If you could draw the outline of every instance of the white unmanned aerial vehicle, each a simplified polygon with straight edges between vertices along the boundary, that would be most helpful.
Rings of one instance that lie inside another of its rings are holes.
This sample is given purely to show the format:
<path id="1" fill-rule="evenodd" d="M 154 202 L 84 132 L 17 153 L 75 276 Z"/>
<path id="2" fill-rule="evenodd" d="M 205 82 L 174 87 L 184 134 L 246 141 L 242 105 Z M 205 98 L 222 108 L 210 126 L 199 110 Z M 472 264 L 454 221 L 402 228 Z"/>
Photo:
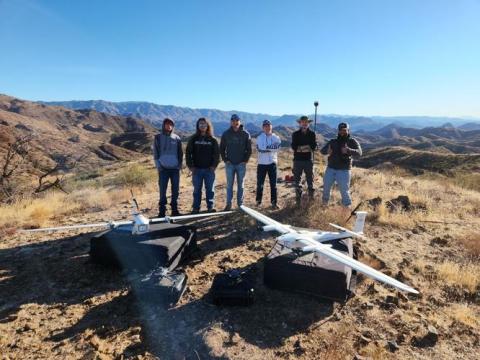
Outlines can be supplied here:
<path id="1" fill-rule="evenodd" d="M 241 209 L 249 215 L 264 224 L 263 231 L 276 231 L 281 234 L 277 239 L 281 244 L 288 248 L 306 252 L 316 252 L 326 256 L 372 278 L 407 292 L 418 294 L 419 292 L 413 288 L 368 266 L 340 252 L 333 249 L 327 244 L 321 242 L 352 237 L 366 238 L 363 235 L 363 229 L 367 212 L 356 211 L 356 221 L 353 232 L 337 225 L 329 224 L 342 232 L 332 232 L 324 231 L 295 229 L 290 226 L 278 222 L 252 209 L 242 205 Z"/>
<path id="2" fill-rule="evenodd" d="M 34 229 L 22 230 L 24 232 L 38 232 L 68 230 L 84 228 L 107 228 L 114 229 L 131 230 L 133 235 L 143 234 L 149 232 L 149 224 L 163 222 L 168 223 L 178 221 L 204 217 L 225 215 L 231 213 L 231 211 L 217 212 L 197 214 L 155 218 L 149 219 L 140 213 L 137 201 L 133 198 L 133 210 L 132 212 L 133 220 L 121 221 L 112 221 L 100 223 L 86 224 L 56 227 Z"/>

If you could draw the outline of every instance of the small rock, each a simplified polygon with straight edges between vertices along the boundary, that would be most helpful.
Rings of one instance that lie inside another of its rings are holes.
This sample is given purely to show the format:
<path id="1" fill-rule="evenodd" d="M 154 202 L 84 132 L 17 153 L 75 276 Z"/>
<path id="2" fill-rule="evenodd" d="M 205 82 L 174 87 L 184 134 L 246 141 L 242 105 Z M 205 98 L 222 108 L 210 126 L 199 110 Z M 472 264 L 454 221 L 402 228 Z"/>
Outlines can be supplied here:
<path id="1" fill-rule="evenodd" d="M 398 306 L 399 302 L 399 300 L 397 296 L 391 295 L 387 295 L 385 299 L 385 303 L 392 304 L 394 304 Z"/>
<path id="2" fill-rule="evenodd" d="M 431 347 L 435 346 L 438 341 L 438 333 L 437 329 L 433 326 L 429 325 L 427 329 L 427 334 L 421 337 L 416 337 L 415 335 L 412 339 L 412 345 L 418 347 L 424 348 L 425 347 Z"/>
<path id="3" fill-rule="evenodd" d="M 441 247 L 448 245 L 448 240 L 446 238 L 436 237 L 430 241 L 430 245 L 432 246 L 436 246 L 437 245 Z"/>
<path id="4" fill-rule="evenodd" d="M 364 302 L 366 303 L 362 303 L 361 307 L 364 309 L 373 309 L 374 305 L 373 303 L 369 302 Z"/>
<path id="5" fill-rule="evenodd" d="M 412 205 L 408 196 L 402 195 L 401 195 L 396 198 L 390 200 L 386 202 L 386 206 L 391 212 L 396 211 L 409 211 L 412 209 Z"/>
<path id="6" fill-rule="evenodd" d="M 388 351 L 392 352 L 396 352 L 399 348 L 398 344 L 394 341 L 387 341 L 386 348 Z"/>

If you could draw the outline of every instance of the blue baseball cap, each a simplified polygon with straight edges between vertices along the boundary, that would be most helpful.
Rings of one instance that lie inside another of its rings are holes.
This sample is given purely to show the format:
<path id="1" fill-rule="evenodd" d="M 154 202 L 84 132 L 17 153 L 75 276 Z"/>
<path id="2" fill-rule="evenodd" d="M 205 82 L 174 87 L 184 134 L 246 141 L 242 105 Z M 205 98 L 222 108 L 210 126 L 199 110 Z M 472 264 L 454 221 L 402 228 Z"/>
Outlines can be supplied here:
<path id="1" fill-rule="evenodd" d="M 233 114 L 231 117 L 231 121 L 239 121 L 240 119 L 240 118 L 237 114 Z"/>
<path id="2" fill-rule="evenodd" d="M 262 124 L 262 126 L 271 125 L 273 124 L 267 119 L 265 119 Z"/>

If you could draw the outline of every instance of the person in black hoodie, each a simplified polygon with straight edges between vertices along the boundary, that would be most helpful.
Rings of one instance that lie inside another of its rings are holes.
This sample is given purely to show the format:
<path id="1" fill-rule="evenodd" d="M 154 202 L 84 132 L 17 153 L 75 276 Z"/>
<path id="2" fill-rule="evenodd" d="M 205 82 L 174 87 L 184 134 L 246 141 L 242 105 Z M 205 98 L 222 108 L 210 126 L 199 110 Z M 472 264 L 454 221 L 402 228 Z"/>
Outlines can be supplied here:
<path id="1" fill-rule="evenodd" d="M 194 189 L 193 196 L 192 214 L 199 213 L 200 208 L 203 182 L 205 185 L 207 208 L 209 212 L 214 212 L 214 194 L 215 170 L 219 163 L 220 155 L 218 142 L 213 135 L 213 127 L 210 121 L 202 117 L 197 120 L 196 127 L 196 133 L 188 140 L 186 151 L 186 161 L 187 165 L 192 172 L 192 180 Z"/>
<path id="2" fill-rule="evenodd" d="M 338 125 L 338 135 L 336 139 L 333 139 L 326 143 L 321 150 L 321 153 L 328 156 L 328 162 L 323 179 L 323 194 L 322 199 L 324 204 L 328 204 L 330 196 L 331 188 L 336 181 L 338 184 L 342 198 L 342 204 L 346 207 L 350 207 L 352 203 L 349 190 L 350 185 L 352 162 L 352 157 L 358 157 L 362 155 L 362 150 L 360 145 L 356 139 L 350 136 L 348 124 L 343 122 Z"/>
<path id="3" fill-rule="evenodd" d="M 309 116 L 301 116 L 297 121 L 301 128 L 292 134 L 292 141 L 291 146 L 294 151 L 293 167 L 293 171 L 296 190 L 296 200 L 298 205 L 300 201 L 302 192 L 301 180 L 302 173 L 305 173 L 308 186 L 309 197 L 313 198 L 314 193 L 313 180 L 313 159 L 312 154 L 315 150 L 317 146 L 315 133 L 308 128 L 312 120 L 307 117 Z"/>

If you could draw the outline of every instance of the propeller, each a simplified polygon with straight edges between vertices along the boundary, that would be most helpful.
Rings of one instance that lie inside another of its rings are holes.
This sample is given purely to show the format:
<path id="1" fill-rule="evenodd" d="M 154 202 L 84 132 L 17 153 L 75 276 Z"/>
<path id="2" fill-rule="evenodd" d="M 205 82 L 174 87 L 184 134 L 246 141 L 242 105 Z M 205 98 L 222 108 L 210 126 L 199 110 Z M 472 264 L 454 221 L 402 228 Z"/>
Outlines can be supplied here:
<path id="1" fill-rule="evenodd" d="M 348 222 L 360 207 L 362 205 L 363 201 L 359 201 L 361 202 L 351 211 L 350 215 L 345 222 L 345 224 L 348 223 Z"/>

